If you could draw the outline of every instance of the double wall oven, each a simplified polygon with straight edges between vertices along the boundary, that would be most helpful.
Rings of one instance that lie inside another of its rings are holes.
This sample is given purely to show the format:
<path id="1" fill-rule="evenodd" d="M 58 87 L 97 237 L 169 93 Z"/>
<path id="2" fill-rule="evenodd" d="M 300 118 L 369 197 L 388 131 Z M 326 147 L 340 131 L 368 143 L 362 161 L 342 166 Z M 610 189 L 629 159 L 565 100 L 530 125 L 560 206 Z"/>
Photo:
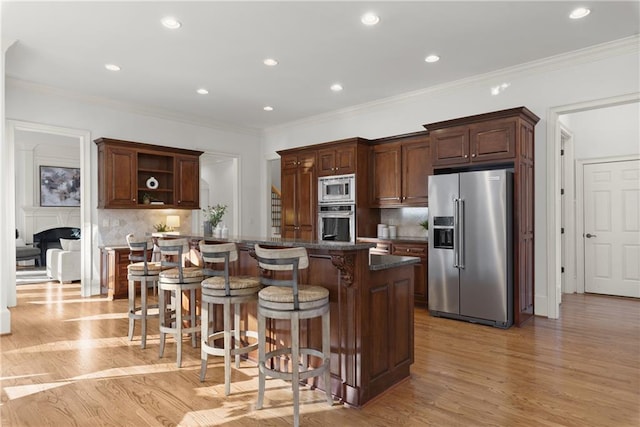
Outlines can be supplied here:
<path id="1" fill-rule="evenodd" d="M 318 180 L 318 240 L 333 241 L 355 242 L 355 237 L 356 233 L 355 228 L 356 211 L 355 200 L 355 174 L 321 177 Z"/>

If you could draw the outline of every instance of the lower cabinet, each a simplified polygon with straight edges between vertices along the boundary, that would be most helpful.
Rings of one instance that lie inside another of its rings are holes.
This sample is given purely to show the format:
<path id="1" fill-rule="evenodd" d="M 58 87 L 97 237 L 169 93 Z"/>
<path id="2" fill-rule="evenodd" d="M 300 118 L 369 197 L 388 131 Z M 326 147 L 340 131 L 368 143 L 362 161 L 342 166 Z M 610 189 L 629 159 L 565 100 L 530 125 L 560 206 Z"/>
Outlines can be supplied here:
<path id="1" fill-rule="evenodd" d="M 101 273 L 100 277 L 101 291 L 101 295 L 106 295 L 110 299 L 128 298 L 128 282 L 127 278 L 128 272 L 127 267 L 129 263 L 128 258 L 130 251 L 127 245 L 122 247 L 101 247 Z"/>
<path id="2" fill-rule="evenodd" d="M 398 243 L 391 243 L 391 254 L 394 255 L 419 257 L 422 261 L 414 266 L 414 297 L 415 305 L 423 306 L 427 307 L 427 299 L 428 291 L 427 289 L 428 265 L 427 255 L 428 251 L 428 244 Z"/>
<path id="3" fill-rule="evenodd" d="M 414 302 L 416 306 L 427 307 L 428 297 L 428 290 L 427 286 L 428 280 L 428 242 L 417 242 L 409 240 L 393 240 L 373 238 L 359 238 L 358 241 L 371 242 L 376 243 L 376 247 L 370 249 L 370 254 L 408 256 L 419 257 L 422 261 L 414 266 Z"/>

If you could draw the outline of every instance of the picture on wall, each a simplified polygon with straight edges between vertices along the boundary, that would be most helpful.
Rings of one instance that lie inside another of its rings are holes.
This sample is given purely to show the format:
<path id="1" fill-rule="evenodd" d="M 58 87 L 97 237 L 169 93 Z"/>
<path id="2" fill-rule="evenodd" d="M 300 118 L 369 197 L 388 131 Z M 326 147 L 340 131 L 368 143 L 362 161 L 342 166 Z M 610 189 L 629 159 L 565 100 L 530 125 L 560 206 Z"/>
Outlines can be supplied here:
<path id="1" fill-rule="evenodd" d="M 40 206 L 47 207 L 72 206 L 80 206 L 80 169 L 76 168 L 47 166 L 40 166 Z"/>

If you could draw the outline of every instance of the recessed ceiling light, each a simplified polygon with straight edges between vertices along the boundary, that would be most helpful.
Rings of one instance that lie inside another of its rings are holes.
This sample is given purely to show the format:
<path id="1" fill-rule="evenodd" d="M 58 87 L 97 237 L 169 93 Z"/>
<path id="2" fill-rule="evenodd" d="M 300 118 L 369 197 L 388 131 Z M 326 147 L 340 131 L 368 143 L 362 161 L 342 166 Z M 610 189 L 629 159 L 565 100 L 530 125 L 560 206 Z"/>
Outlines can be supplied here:
<path id="1" fill-rule="evenodd" d="M 495 96 L 496 95 L 498 95 L 508 88 L 510 85 L 511 84 L 507 82 L 503 82 L 502 84 L 495 86 L 491 88 L 491 94 Z"/>
<path id="2" fill-rule="evenodd" d="M 272 67 L 278 65 L 278 61 L 272 58 L 268 58 L 263 61 L 264 65 Z"/>
<path id="3" fill-rule="evenodd" d="M 271 106 L 266 106 L 262 108 L 264 109 L 262 110 L 267 111 L 273 111 L 274 108 Z"/>
<path id="4" fill-rule="evenodd" d="M 161 21 L 163 25 L 167 28 L 172 29 L 176 29 L 180 28 L 182 24 L 177 20 L 173 17 L 167 16 L 169 17 L 164 17 Z"/>
<path id="5" fill-rule="evenodd" d="M 366 14 L 362 16 L 361 21 L 364 25 L 371 26 L 378 24 L 380 20 L 379 16 L 373 13 L 366 13 Z"/>
<path id="6" fill-rule="evenodd" d="M 437 55 L 431 54 L 433 55 L 430 55 L 425 58 L 425 62 L 432 63 L 436 62 L 440 60 L 440 57 Z"/>
<path id="7" fill-rule="evenodd" d="M 208 94 L 209 92 L 208 90 L 203 88 L 198 88 L 196 92 L 199 94 L 204 95 Z"/>
<path id="8" fill-rule="evenodd" d="M 590 9 L 582 7 L 581 7 L 574 9 L 569 16 L 572 19 L 580 19 L 585 17 L 591 13 Z"/>
<path id="9" fill-rule="evenodd" d="M 343 86 L 341 84 L 337 83 L 336 83 L 332 85 L 331 85 L 330 89 L 335 92 L 338 92 L 343 90 Z"/>
<path id="10" fill-rule="evenodd" d="M 121 67 L 117 65 L 113 64 L 105 64 L 105 68 L 110 71 L 120 71 L 121 69 Z"/>

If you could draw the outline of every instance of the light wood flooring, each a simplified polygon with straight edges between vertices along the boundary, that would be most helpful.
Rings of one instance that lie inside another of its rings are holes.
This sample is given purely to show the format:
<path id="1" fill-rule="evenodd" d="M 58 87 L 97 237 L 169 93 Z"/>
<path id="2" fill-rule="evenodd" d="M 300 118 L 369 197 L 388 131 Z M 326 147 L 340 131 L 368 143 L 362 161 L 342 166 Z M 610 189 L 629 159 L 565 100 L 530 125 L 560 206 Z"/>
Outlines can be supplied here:
<path id="1" fill-rule="evenodd" d="M 305 389 L 301 393 L 301 424 L 305 426 L 624 426 L 640 426 L 640 301 L 602 296 L 565 295 L 559 320 L 536 318 L 524 327 L 506 330 L 430 317 L 425 309 L 415 309 L 415 358 L 411 378 L 361 409 L 327 405 L 321 392 Z M 143 351 L 137 335 L 131 343 L 127 338 L 126 301 L 79 297 L 80 285 L 51 283 L 18 286 L 18 306 L 11 310 L 13 334 L 1 337 L 1 426 L 287 426 L 292 424 L 290 383 L 268 379 L 264 408 L 256 411 L 257 369 L 248 361 L 232 374 L 232 396 L 224 397 L 222 358 L 211 358 L 205 383 L 199 381 L 200 353 L 185 341 L 182 369 L 175 367 L 175 344 L 169 339 L 164 358 L 158 359 L 158 333 L 152 333 Z M 157 321 L 151 321 L 151 331 L 157 329 Z"/>

